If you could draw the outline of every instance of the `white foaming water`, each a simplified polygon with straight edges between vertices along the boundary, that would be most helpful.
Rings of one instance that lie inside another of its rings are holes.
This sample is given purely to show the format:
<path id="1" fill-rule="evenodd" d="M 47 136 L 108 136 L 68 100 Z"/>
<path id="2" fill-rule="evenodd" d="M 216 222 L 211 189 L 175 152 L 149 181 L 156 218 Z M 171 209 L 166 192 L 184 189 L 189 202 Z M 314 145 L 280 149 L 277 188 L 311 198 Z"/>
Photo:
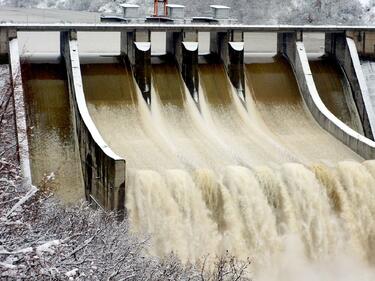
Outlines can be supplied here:
<path id="1" fill-rule="evenodd" d="M 278 170 L 273 170 L 267 167 L 259 167 L 253 172 L 245 167 L 233 166 L 225 168 L 222 174 L 216 174 L 211 170 L 197 170 L 192 178 L 190 174 L 182 170 L 169 170 L 162 174 L 151 171 L 138 171 L 136 181 L 129 181 L 128 207 L 132 224 L 140 233 L 150 233 L 152 238 L 152 253 L 163 256 L 172 251 L 176 253 L 185 261 L 196 261 L 208 252 L 212 257 L 227 250 L 241 258 L 251 257 L 254 262 L 253 266 L 255 280 L 302 280 L 330 280 L 335 276 L 343 275 L 342 279 L 333 280 L 356 280 L 360 271 L 364 280 L 370 280 L 375 276 L 371 268 L 373 252 L 373 233 L 371 215 L 374 211 L 367 189 L 374 189 L 374 185 L 367 187 L 369 180 L 374 181 L 374 177 L 366 178 L 370 175 L 365 166 L 356 162 L 339 163 L 336 168 L 328 168 L 321 166 L 316 173 L 300 164 L 285 164 Z M 360 174 L 353 177 L 361 183 L 357 197 L 367 202 L 363 207 L 345 202 L 348 193 L 339 187 L 352 184 L 339 174 L 339 169 L 362 169 Z M 323 182 L 324 175 L 330 175 L 335 183 Z M 354 167 L 343 167 L 346 165 L 354 165 Z M 362 198 L 369 196 L 368 201 Z"/>

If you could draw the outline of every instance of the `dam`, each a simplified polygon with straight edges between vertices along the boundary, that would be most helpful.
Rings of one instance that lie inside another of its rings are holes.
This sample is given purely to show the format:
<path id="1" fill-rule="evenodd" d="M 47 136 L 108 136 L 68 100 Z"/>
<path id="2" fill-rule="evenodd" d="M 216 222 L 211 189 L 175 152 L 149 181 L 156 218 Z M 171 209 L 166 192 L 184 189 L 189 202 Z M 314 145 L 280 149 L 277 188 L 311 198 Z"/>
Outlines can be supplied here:
<path id="1" fill-rule="evenodd" d="M 373 50 L 366 45 L 375 46 L 375 28 L 335 26 L 250 26 L 238 24 L 225 17 L 192 19 L 188 22 L 178 14 L 165 23 L 129 18 L 126 23 L 75 24 L 71 23 L 45 24 L 32 23 L 26 24 L 0 23 L 0 51 L 3 63 L 9 66 L 15 104 L 19 156 L 25 179 L 34 185 L 50 184 L 56 195 L 69 204 L 84 198 L 94 207 L 118 212 L 121 218 L 126 216 L 135 232 L 151 236 L 151 255 L 166 256 L 172 252 L 186 262 L 194 262 L 207 255 L 219 255 L 228 251 L 240 258 L 252 257 L 256 266 L 264 267 L 293 253 L 293 258 L 309 261 L 325 261 L 337 256 L 354 258 L 369 267 L 375 263 L 375 214 L 374 195 L 375 181 L 374 104 L 371 81 Z M 21 38 L 53 33 L 59 52 L 54 55 L 23 53 L 25 46 L 20 46 Z M 273 51 L 263 50 L 258 40 L 273 44 Z M 110 45 L 105 53 L 95 49 L 97 44 Z M 85 44 L 89 45 L 91 52 L 80 52 Z M 314 41 L 312 51 L 308 51 L 310 39 Z"/>

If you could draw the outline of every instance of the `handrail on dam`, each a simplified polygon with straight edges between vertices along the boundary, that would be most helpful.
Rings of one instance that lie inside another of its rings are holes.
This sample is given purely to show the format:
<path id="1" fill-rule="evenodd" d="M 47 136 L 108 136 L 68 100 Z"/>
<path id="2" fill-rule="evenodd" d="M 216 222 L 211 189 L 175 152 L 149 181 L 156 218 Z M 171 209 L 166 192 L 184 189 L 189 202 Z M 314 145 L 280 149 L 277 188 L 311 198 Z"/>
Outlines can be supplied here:
<path id="1" fill-rule="evenodd" d="M 70 101 L 74 118 L 74 126 L 78 140 L 78 143 L 85 186 L 86 197 L 88 200 L 92 197 L 102 206 L 107 209 L 122 211 L 124 210 L 125 199 L 126 161 L 114 153 L 108 145 L 104 141 L 94 123 L 88 111 L 84 94 L 81 73 L 76 32 L 74 31 L 61 33 L 61 52 L 66 65 L 70 97 Z"/>

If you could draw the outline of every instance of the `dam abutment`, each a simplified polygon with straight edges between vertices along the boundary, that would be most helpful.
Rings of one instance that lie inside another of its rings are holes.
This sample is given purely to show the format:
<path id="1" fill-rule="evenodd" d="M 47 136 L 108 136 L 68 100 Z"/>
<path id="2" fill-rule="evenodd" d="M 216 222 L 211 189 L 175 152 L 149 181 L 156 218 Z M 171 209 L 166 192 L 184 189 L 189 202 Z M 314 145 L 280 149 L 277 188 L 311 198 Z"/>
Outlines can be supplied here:
<path id="1" fill-rule="evenodd" d="M 77 41 L 77 32 L 73 30 L 61 33 L 61 54 L 65 64 L 67 73 L 71 110 L 73 114 L 73 124 L 77 139 L 79 153 L 81 161 L 81 167 L 84 180 L 86 199 L 104 209 L 114 210 L 124 213 L 126 166 L 125 160 L 118 156 L 110 149 L 101 136 L 89 114 L 86 103 L 83 89 Z"/>
<path id="2" fill-rule="evenodd" d="M 341 32 L 337 33 L 326 33 L 325 40 L 325 51 L 326 55 L 335 59 L 344 71 L 351 87 L 354 100 L 362 123 L 365 136 L 370 139 L 374 140 L 375 131 L 375 114 L 371 104 L 368 90 L 359 59 L 357 50 L 354 41 L 346 36 L 346 32 Z"/>
<path id="3" fill-rule="evenodd" d="M 121 55 L 125 57 L 130 64 L 134 74 L 135 79 L 146 102 L 149 104 L 151 103 L 151 38 L 151 32 L 147 30 L 141 30 L 139 31 L 125 31 L 121 32 Z"/>
<path id="4" fill-rule="evenodd" d="M 323 103 L 317 91 L 305 49 L 302 36 L 295 32 L 289 33 L 282 33 L 278 35 L 278 52 L 286 57 L 289 61 L 295 74 L 300 91 L 307 106 L 314 118 L 320 125 L 323 128 L 364 158 L 367 159 L 373 159 L 375 156 L 375 142 L 361 135 L 350 128 L 331 113 Z"/>

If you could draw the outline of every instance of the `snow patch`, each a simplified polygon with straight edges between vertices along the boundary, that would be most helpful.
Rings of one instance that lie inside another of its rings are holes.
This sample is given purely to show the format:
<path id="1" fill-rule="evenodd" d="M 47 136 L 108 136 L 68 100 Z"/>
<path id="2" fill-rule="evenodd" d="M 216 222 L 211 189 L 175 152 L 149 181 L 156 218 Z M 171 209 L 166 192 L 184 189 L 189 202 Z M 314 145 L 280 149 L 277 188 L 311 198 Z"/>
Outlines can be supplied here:
<path id="1" fill-rule="evenodd" d="M 78 269 L 76 268 L 72 270 L 65 273 L 66 276 L 69 277 L 73 277 L 77 275 L 78 271 Z"/>
<path id="2" fill-rule="evenodd" d="M 15 265 L 3 262 L 0 262 L 0 267 L 2 267 L 6 269 L 10 269 L 13 270 L 17 268 L 17 266 L 15 266 Z"/>
<path id="3" fill-rule="evenodd" d="M 35 186 L 31 186 L 30 190 L 10 209 L 6 215 L 5 218 L 8 218 L 14 211 L 18 209 L 27 201 L 32 197 L 34 196 L 34 195 L 38 190 Z"/>
<path id="4" fill-rule="evenodd" d="M 57 246 L 60 245 L 61 241 L 59 240 L 53 240 L 48 242 L 47 242 L 37 247 L 36 248 L 36 252 L 39 256 L 43 254 L 45 252 L 47 252 L 51 254 L 54 254 L 54 250 L 52 248 Z"/>

